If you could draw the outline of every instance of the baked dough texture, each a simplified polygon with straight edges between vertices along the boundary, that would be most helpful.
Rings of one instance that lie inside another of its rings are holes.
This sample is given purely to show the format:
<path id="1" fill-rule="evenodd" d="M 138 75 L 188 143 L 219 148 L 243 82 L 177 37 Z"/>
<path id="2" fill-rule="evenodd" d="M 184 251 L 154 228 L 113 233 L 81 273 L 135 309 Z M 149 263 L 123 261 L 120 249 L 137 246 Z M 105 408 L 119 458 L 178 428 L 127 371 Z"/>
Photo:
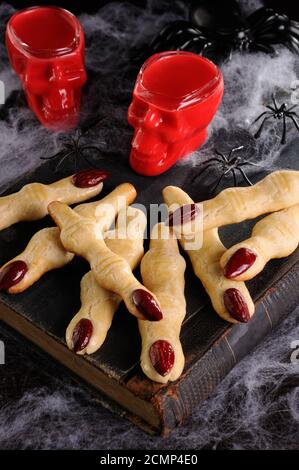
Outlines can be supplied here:
<path id="1" fill-rule="evenodd" d="M 66 332 L 66 341 L 69 348 L 73 350 L 73 333 L 76 326 L 81 319 L 85 318 L 91 321 L 93 326 L 92 334 L 88 343 L 85 348 L 77 352 L 77 354 L 91 354 L 98 350 L 104 342 L 111 325 L 115 313 L 122 299 L 119 295 L 105 289 L 98 284 L 91 270 L 90 271 L 82 278 L 81 285 L 81 308 L 71 321 Z M 132 270 L 139 264 L 144 252 L 143 244 L 144 240 L 144 233 L 146 226 L 146 217 L 142 211 L 136 208 L 128 207 L 120 211 L 115 230 L 105 233 L 105 242 L 109 249 L 126 260 Z M 127 229 L 123 238 L 123 228 Z"/>
<path id="2" fill-rule="evenodd" d="M 299 171 L 295 171 L 281 170 L 270 174 L 253 186 L 247 187 L 228 188 L 221 192 L 214 198 L 203 203 L 203 218 L 204 230 L 221 227 L 228 224 L 237 223 L 245 220 L 252 219 L 260 215 L 280 210 L 294 205 L 299 203 Z"/>
<path id="3" fill-rule="evenodd" d="M 231 257 L 240 249 L 244 248 L 252 251 L 256 256 L 254 263 L 244 272 L 233 279 L 240 281 L 250 280 L 262 271 L 269 260 L 277 258 L 287 257 L 295 251 L 299 243 L 299 204 L 271 214 L 265 217 L 256 223 L 249 238 L 233 246 L 222 255 L 220 262 L 222 268 L 224 268 Z"/>
<path id="4" fill-rule="evenodd" d="M 237 289 L 242 295 L 247 305 L 250 317 L 253 315 L 255 308 L 248 289 L 244 283 L 225 278 L 223 271 L 220 265 L 220 259 L 226 250 L 219 237 L 217 228 L 213 228 L 205 231 L 203 235 L 203 243 L 201 248 L 197 249 L 187 249 L 191 240 L 189 235 L 187 241 L 181 233 L 178 234 L 179 240 L 182 247 L 187 253 L 190 258 L 195 275 L 200 279 L 211 300 L 214 309 L 221 318 L 232 323 L 238 323 L 238 321 L 230 314 L 225 306 L 224 299 L 225 292 L 229 289 Z M 163 191 L 163 198 L 168 207 L 176 205 L 181 206 L 193 204 L 193 200 L 181 189 L 177 187 L 168 186 Z M 192 235 L 196 238 L 196 232 Z"/>
<path id="5" fill-rule="evenodd" d="M 75 186 L 72 181 L 73 175 L 48 185 L 37 183 L 26 184 L 19 192 L 6 196 L 0 198 L 0 231 L 20 221 L 32 221 L 40 219 L 44 217 L 48 214 L 48 206 L 51 201 L 60 201 L 66 204 L 74 204 L 91 198 L 96 196 L 102 191 L 103 183 L 101 182 L 95 186 L 86 188 L 80 188 Z"/>
<path id="6" fill-rule="evenodd" d="M 142 341 L 141 364 L 142 369 L 145 375 L 155 382 L 165 383 L 178 379 L 183 370 L 185 361 L 180 339 L 180 332 L 182 323 L 186 314 L 186 302 L 184 294 L 185 281 L 184 277 L 186 262 L 179 252 L 177 239 L 169 228 L 163 224 L 157 224 L 152 230 L 149 250 L 144 256 L 141 262 L 141 273 L 144 285 L 154 293 L 158 299 L 162 308 L 163 314 L 163 319 L 158 322 L 138 321 Z M 154 342 L 164 340 L 171 344 L 174 351 L 174 365 L 168 374 L 163 376 L 158 373 L 153 366 L 150 359 L 150 349 Z"/>
<path id="7" fill-rule="evenodd" d="M 299 204 L 299 171 L 281 170 L 270 174 L 254 185 L 249 187 L 244 187 L 228 188 L 220 192 L 215 198 L 198 203 L 198 207 L 202 207 L 203 213 L 203 230 L 208 230 L 254 218 L 261 215 L 281 210 L 294 205 Z M 172 188 L 176 188 L 173 186 L 164 188 L 164 192 Z"/>
<path id="8" fill-rule="evenodd" d="M 27 264 L 28 270 L 22 280 L 15 285 L 9 288 L 8 293 L 14 294 L 23 292 L 40 279 L 45 273 L 57 268 L 61 268 L 73 259 L 74 254 L 66 251 L 60 240 L 60 232 L 58 227 L 51 227 L 38 231 L 29 242 L 24 251 L 5 264 L 2 269 L 14 261 L 21 260 Z M 133 202 L 136 197 L 136 189 L 129 183 L 123 183 L 117 187 L 103 199 L 90 203 L 82 204 L 74 208 L 75 212 L 94 221 L 97 225 L 98 230 L 105 232 L 110 228 L 113 223 L 118 212 Z"/>
<path id="9" fill-rule="evenodd" d="M 61 231 L 60 236 L 61 241 L 66 250 L 83 257 L 88 261 L 98 284 L 102 287 L 119 295 L 124 301 L 129 312 L 136 317 L 144 320 L 145 318 L 134 302 L 134 297 L 135 291 L 146 291 L 155 305 L 155 310 L 161 311 L 159 303 L 154 295 L 139 282 L 133 274 L 129 264 L 126 260 L 111 251 L 106 245 L 102 231 L 98 229 L 96 222 L 81 216 L 75 212 L 65 204 L 58 202 L 52 202 L 49 206 L 49 212 L 53 219 L 59 227 Z"/>

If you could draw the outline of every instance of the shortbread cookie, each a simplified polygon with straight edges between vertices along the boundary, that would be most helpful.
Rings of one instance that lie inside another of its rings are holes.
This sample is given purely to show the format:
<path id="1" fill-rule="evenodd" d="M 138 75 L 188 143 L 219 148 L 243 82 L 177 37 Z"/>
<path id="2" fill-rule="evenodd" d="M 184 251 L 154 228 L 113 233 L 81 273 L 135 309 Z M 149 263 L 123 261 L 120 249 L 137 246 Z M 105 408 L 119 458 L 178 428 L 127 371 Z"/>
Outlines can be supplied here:
<path id="1" fill-rule="evenodd" d="M 244 283 L 228 279 L 224 276 L 222 268 L 220 266 L 220 259 L 226 250 L 219 237 L 218 231 L 215 227 L 214 229 L 206 230 L 203 235 L 203 243 L 201 248 L 195 249 L 188 249 L 187 246 L 190 246 L 190 234 L 188 240 L 180 233 L 178 233 L 179 240 L 183 248 L 189 255 L 193 268 L 195 274 L 201 281 L 211 300 L 213 307 L 220 317 L 232 323 L 243 322 L 247 322 L 254 313 L 254 304 L 247 288 Z M 182 189 L 175 187 L 168 187 L 163 190 L 164 200 L 168 207 L 176 204 L 181 207 L 187 205 L 193 206 L 194 202 Z M 196 232 L 192 236 L 197 237 Z"/>
<path id="2" fill-rule="evenodd" d="M 102 345 L 110 328 L 115 313 L 122 299 L 116 294 L 101 287 L 96 280 L 91 270 L 82 278 L 81 285 L 81 308 L 71 321 L 66 332 L 66 341 L 69 348 L 80 354 L 91 354 L 98 350 Z M 144 252 L 143 246 L 146 223 L 146 217 L 142 211 L 136 208 L 128 207 L 121 211 L 116 225 L 116 229 L 105 234 L 105 241 L 109 249 L 126 260 L 129 264 L 132 270 L 139 264 Z M 122 233 L 124 227 L 127 233 Z"/>
<path id="3" fill-rule="evenodd" d="M 36 282 L 42 275 L 51 270 L 62 267 L 72 260 L 74 255 L 66 251 L 62 245 L 60 239 L 60 230 L 56 227 L 50 227 L 37 232 L 32 238 L 26 247 L 24 251 L 8 262 L 1 268 L 0 275 L 0 290 L 6 290 L 11 294 L 19 293 L 24 291 Z M 105 197 L 99 201 L 83 204 L 75 207 L 74 211 L 96 222 L 98 229 L 105 233 L 110 228 L 117 214 L 120 210 L 133 202 L 136 197 L 136 189 L 129 183 L 123 183 L 117 187 Z"/>
<path id="4" fill-rule="evenodd" d="M 101 170 L 86 170 L 48 185 L 37 183 L 26 184 L 19 192 L 6 196 L 0 198 L 0 230 L 1 230 L 21 221 L 32 221 L 40 219 L 44 217 L 48 214 L 48 206 L 50 202 L 55 200 L 63 202 L 67 204 L 72 204 L 87 200 L 97 195 L 102 191 L 103 185 L 102 181 L 108 177 L 108 173 Z"/>
<path id="5" fill-rule="evenodd" d="M 144 256 L 141 263 L 141 272 L 144 285 L 152 291 L 159 300 L 163 313 L 163 319 L 158 322 L 139 321 L 139 328 L 142 340 L 141 365 L 143 372 L 152 380 L 162 383 L 177 380 L 183 371 L 185 361 L 180 339 L 181 326 L 186 313 L 186 302 L 184 294 L 185 281 L 184 276 L 186 264 L 184 258 L 180 255 L 176 238 L 165 224 L 157 224 L 152 231 L 149 251 Z"/>
<path id="6" fill-rule="evenodd" d="M 60 268 L 67 264 L 72 260 L 74 255 L 66 251 L 61 243 L 57 227 L 42 229 L 32 237 L 25 249 L 22 253 L 7 263 L 1 268 L 0 275 L 0 291 L 5 290 L 11 294 L 15 294 L 23 292 L 33 284 L 45 273 L 54 269 Z M 24 267 L 21 273 L 17 266 Z"/>
<path id="7" fill-rule="evenodd" d="M 138 318 L 153 321 L 161 320 L 162 316 L 162 312 L 159 303 L 154 295 L 143 286 L 134 276 L 128 262 L 121 257 L 112 252 L 106 245 L 102 233 L 98 228 L 96 223 L 89 219 L 82 217 L 77 214 L 67 205 L 60 202 L 52 202 L 49 206 L 49 212 L 53 219 L 61 230 L 60 239 L 66 250 L 74 253 L 86 259 L 90 265 L 97 282 L 100 286 L 117 294 L 122 297 L 130 313 Z"/>
<path id="8" fill-rule="evenodd" d="M 244 241 L 233 246 L 224 253 L 221 258 L 220 263 L 226 277 L 232 279 L 239 281 L 245 281 L 251 279 L 263 270 L 269 260 L 288 256 L 295 251 L 299 243 L 299 204 L 271 214 L 257 222 L 252 231 L 251 237 Z"/>
<path id="9" fill-rule="evenodd" d="M 197 204 L 201 206 L 203 211 L 203 230 L 207 230 L 216 228 L 254 218 L 260 215 L 280 210 L 294 205 L 299 204 L 299 171 L 295 171 L 281 170 L 268 175 L 262 180 L 250 187 L 227 188 L 212 199 Z M 172 185 L 164 189 L 164 191 L 175 189 Z M 193 202 L 189 212 L 193 210 L 194 215 L 195 204 Z M 178 219 L 175 212 L 172 219 Z M 188 211 L 186 213 L 188 217 Z"/>

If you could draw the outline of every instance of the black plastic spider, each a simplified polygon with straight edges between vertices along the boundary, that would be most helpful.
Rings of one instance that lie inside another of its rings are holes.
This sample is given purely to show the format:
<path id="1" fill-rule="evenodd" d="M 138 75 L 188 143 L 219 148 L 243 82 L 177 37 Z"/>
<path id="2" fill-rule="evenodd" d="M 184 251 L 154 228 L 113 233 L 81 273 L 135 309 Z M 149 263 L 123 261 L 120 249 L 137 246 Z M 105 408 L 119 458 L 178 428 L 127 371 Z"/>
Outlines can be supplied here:
<path id="1" fill-rule="evenodd" d="M 243 145 L 235 148 L 232 148 L 227 156 L 215 149 L 215 152 L 218 157 L 214 157 L 208 160 L 202 164 L 203 168 L 191 179 L 191 184 L 209 168 L 215 165 L 220 164 L 220 168 L 222 173 L 216 183 L 211 192 L 213 194 L 216 190 L 220 184 L 223 178 L 230 173 L 233 173 L 234 186 L 237 186 L 237 178 L 236 171 L 239 171 L 243 179 L 247 184 L 251 186 L 253 184 L 248 177 L 242 167 L 247 166 L 259 166 L 258 164 L 248 161 L 249 160 L 243 161 L 241 156 L 235 156 L 234 152 L 241 150 L 245 147 Z"/>
<path id="2" fill-rule="evenodd" d="M 283 127 L 282 131 L 281 144 L 286 144 L 286 132 L 287 134 L 286 125 L 286 121 L 288 117 L 291 120 L 299 133 L 299 126 L 297 120 L 296 122 L 296 117 L 299 118 L 298 114 L 293 110 L 298 106 L 296 104 L 288 108 L 286 103 L 282 103 L 279 107 L 275 98 L 274 94 L 272 94 L 273 107 L 269 105 L 265 106 L 268 110 L 262 113 L 254 120 L 252 124 L 254 124 L 260 120 L 264 116 L 265 116 L 259 128 L 254 135 L 255 139 L 256 138 L 260 137 L 265 123 L 269 119 L 273 119 L 282 120 Z"/>
<path id="3" fill-rule="evenodd" d="M 74 161 L 74 165 L 75 173 L 78 169 L 78 161 L 80 158 L 84 160 L 91 167 L 95 168 L 95 165 L 91 162 L 86 154 L 86 151 L 95 151 L 99 154 L 101 153 L 101 149 L 94 145 L 87 145 L 81 144 L 81 139 L 87 133 L 80 131 L 82 130 L 77 130 L 74 136 L 70 138 L 69 142 L 65 143 L 64 148 L 55 154 L 49 157 L 39 157 L 43 160 L 59 159 L 54 171 L 58 172 L 63 162 L 70 157 L 73 157 Z"/>
<path id="4" fill-rule="evenodd" d="M 223 59 L 231 57 L 233 51 L 245 52 L 260 51 L 274 54 L 276 45 L 282 44 L 299 54 L 299 22 L 292 20 L 286 15 L 264 7 L 257 10 L 247 17 L 242 14 L 239 4 L 235 0 L 216 2 L 208 0 L 193 2 L 188 21 L 177 21 L 166 26 L 155 36 L 150 44 L 151 53 L 169 50 L 187 50 L 205 56 L 217 62 Z"/>

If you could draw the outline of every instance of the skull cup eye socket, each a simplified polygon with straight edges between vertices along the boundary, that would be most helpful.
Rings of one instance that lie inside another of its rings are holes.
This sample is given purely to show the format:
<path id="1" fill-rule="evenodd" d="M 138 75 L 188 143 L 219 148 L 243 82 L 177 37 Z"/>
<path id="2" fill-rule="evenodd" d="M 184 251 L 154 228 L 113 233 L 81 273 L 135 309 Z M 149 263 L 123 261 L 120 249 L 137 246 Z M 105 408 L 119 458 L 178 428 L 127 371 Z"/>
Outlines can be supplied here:
<path id="1" fill-rule="evenodd" d="M 76 64 L 78 65 L 77 68 L 75 64 L 71 67 L 64 67 L 63 72 L 64 76 L 67 81 L 71 81 L 72 83 L 77 82 L 84 83 L 85 79 L 85 71 L 81 66 L 80 68 L 80 64 Z"/>
<path id="2" fill-rule="evenodd" d="M 155 106 L 145 100 L 144 98 L 142 99 L 135 95 L 134 94 L 133 100 L 129 108 L 129 121 L 131 121 L 133 125 L 142 125 L 148 123 L 152 120 L 159 121 L 159 123 L 156 127 L 162 128 L 166 126 L 169 127 L 175 128 L 179 125 L 178 120 L 176 113 L 167 110 L 159 109 Z"/>
<path id="3" fill-rule="evenodd" d="M 178 116 L 177 114 L 172 112 L 165 111 L 161 113 L 163 117 L 163 120 L 164 124 L 168 126 L 168 127 L 177 128 L 178 125 L 179 127 L 179 122 Z"/>
<path id="4" fill-rule="evenodd" d="M 45 63 L 40 65 L 39 69 L 35 68 L 34 73 L 31 73 L 30 68 L 26 71 L 25 75 L 24 80 L 25 87 L 27 91 L 36 95 L 40 95 L 44 94 L 48 92 L 51 86 L 52 68 L 50 65 Z"/>
<path id="5" fill-rule="evenodd" d="M 77 86 L 81 86 L 85 83 L 86 79 L 86 74 L 85 70 L 82 65 L 82 61 L 79 56 L 77 61 L 72 60 L 68 64 L 65 60 L 60 63 L 59 59 L 53 66 L 51 72 L 50 80 L 52 84 L 60 83 L 64 85 Z"/>
<path id="6" fill-rule="evenodd" d="M 138 119 L 139 119 L 143 118 L 146 114 L 149 108 L 149 105 L 143 100 L 135 96 L 134 96 L 133 100 L 130 106 L 130 114 Z"/>

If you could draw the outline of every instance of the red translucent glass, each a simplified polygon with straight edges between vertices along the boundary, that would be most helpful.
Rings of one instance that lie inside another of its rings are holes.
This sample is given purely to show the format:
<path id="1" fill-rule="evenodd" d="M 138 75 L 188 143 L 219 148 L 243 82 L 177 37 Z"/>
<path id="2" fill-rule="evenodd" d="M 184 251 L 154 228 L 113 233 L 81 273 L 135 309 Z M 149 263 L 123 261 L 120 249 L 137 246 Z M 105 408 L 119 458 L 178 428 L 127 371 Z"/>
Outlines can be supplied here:
<path id="1" fill-rule="evenodd" d="M 149 58 L 142 67 L 138 75 L 133 94 L 133 99 L 128 112 L 128 121 L 135 129 L 130 157 L 130 164 L 137 173 L 150 176 L 157 175 L 167 170 L 179 159 L 189 154 L 205 142 L 207 135 L 207 128 L 215 114 L 221 101 L 224 87 L 221 72 L 212 62 L 205 58 L 189 52 L 175 51 L 156 54 Z"/>
<path id="2" fill-rule="evenodd" d="M 11 64 L 22 81 L 28 104 L 43 125 L 54 130 L 61 130 L 76 126 L 79 118 L 81 95 L 81 89 L 86 80 L 86 74 L 84 62 L 84 32 L 77 18 L 71 13 L 60 7 L 34 7 L 19 11 L 10 18 L 6 31 L 6 43 Z"/>

